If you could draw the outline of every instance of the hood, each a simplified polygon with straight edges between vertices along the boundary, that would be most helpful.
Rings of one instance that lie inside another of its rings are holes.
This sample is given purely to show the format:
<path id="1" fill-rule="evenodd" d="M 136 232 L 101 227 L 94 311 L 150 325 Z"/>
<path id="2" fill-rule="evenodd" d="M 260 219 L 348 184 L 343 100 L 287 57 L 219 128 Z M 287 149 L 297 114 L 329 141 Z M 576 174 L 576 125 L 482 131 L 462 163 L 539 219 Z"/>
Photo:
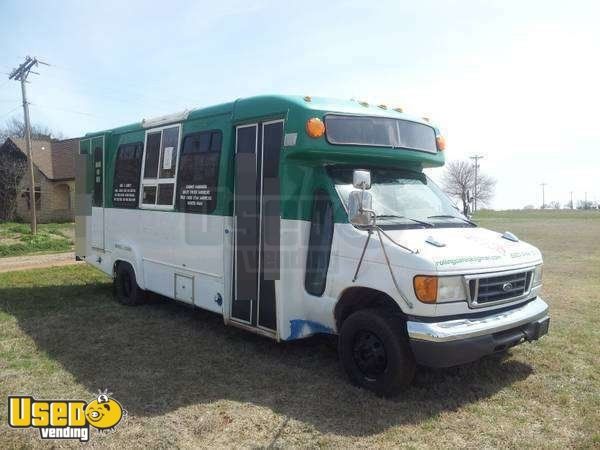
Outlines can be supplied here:
<path id="1" fill-rule="evenodd" d="M 415 255 L 421 263 L 425 260 L 433 264 L 435 271 L 442 273 L 450 273 L 472 271 L 500 270 L 541 263 L 542 256 L 539 250 L 533 246 L 522 241 L 514 242 L 502 237 L 501 233 L 477 227 L 478 228 L 445 228 L 394 230 L 384 230 L 397 243 L 419 252 Z M 391 251 L 392 265 L 407 266 L 407 257 L 401 257 L 397 251 Z M 386 248 L 400 248 L 385 238 Z M 439 245 L 430 244 L 428 240 Z"/>

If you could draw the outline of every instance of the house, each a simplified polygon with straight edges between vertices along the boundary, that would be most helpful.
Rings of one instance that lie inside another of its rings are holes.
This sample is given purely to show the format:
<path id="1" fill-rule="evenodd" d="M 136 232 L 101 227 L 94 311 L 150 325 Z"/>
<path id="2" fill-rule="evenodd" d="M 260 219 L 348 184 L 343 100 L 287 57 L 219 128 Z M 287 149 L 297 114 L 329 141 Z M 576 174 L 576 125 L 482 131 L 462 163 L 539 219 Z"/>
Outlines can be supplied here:
<path id="1" fill-rule="evenodd" d="M 34 168 L 35 194 L 37 218 L 39 222 L 69 221 L 74 219 L 74 198 L 75 180 L 74 157 L 78 150 L 79 138 L 61 140 L 31 140 Z M 16 209 L 16 217 L 29 221 L 31 208 L 30 199 L 30 183 L 29 168 L 27 167 L 17 190 Z M 0 152 L 6 151 L 13 155 L 27 155 L 27 147 L 24 139 L 16 138 L 8 138 L 0 147 Z"/>

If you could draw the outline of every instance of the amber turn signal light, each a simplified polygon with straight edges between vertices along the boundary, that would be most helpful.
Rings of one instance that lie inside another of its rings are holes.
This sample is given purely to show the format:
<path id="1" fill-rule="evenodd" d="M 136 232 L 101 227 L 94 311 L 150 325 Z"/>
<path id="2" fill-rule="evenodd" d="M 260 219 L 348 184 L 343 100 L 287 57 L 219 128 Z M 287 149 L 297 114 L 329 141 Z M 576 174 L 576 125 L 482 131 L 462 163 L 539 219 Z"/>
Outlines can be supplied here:
<path id="1" fill-rule="evenodd" d="M 315 117 L 309 119 L 306 124 L 306 131 L 308 135 L 312 138 L 317 138 L 322 137 L 325 133 L 325 125 L 321 119 Z"/>
<path id="2" fill-rule="evenodd" d="M 436 136 L 436 142 L 438 150 L 439 151 L 444 151 L 446 147 L 446 141 L 444 137 L 440 135 Z"/>
<path id="3" fill-rule="evenodd" d="M 438 278 L 434 276 L 416 276 L 413 281 L 415 293 L 419 301 L 431 304 L 436 303 L 437 299 L 438 282 Z"/>

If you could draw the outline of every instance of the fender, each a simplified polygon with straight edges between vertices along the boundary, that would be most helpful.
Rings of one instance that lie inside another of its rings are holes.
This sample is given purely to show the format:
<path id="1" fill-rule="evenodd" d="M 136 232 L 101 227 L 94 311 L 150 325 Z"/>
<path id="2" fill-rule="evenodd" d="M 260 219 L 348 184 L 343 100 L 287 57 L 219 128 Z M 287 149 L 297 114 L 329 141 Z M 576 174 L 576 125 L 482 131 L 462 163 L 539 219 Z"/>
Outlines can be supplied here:
<path id="1" fill-rule="evenodd" d="M 129 263 L 133 269 L 138 284 L 141 289 L 145 289 L 146 287 L 143 269 L 142 258 L 137 246 L 129 241 L 116 241 L 114 245 L 113 260 L 113 274 L 116 263 L 121 261 Z"/>

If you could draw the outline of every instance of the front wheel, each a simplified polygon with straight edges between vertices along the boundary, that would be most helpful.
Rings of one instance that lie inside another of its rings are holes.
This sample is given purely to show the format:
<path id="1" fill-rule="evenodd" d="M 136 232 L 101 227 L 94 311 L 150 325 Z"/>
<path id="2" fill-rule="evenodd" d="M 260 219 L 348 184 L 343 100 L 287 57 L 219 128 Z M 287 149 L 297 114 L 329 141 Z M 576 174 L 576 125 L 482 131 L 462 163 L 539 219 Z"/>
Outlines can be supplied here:
<path id="1" fill-rule="evenodd" d="M 338 349 L 341 362 L 352 383 L 356 385 L 370 390 L 382 396 L 394 396 L 400 393 L 414 378 L 416 364 L 403 331 L 404 324 L 402 319 L 383 309 L 365 309 L 353 313 L 344 321 L 340 331 Z"/>
<path id="2" fill-rule="evenodd" d="M 138 305 L 144 302 L 146 292 L 138 286 L 133 268 L 127 263 L 121 262 L 117 268 L 114 280 L 114 290 L 116 298 L 122 304 L 130 306 Z"/>

